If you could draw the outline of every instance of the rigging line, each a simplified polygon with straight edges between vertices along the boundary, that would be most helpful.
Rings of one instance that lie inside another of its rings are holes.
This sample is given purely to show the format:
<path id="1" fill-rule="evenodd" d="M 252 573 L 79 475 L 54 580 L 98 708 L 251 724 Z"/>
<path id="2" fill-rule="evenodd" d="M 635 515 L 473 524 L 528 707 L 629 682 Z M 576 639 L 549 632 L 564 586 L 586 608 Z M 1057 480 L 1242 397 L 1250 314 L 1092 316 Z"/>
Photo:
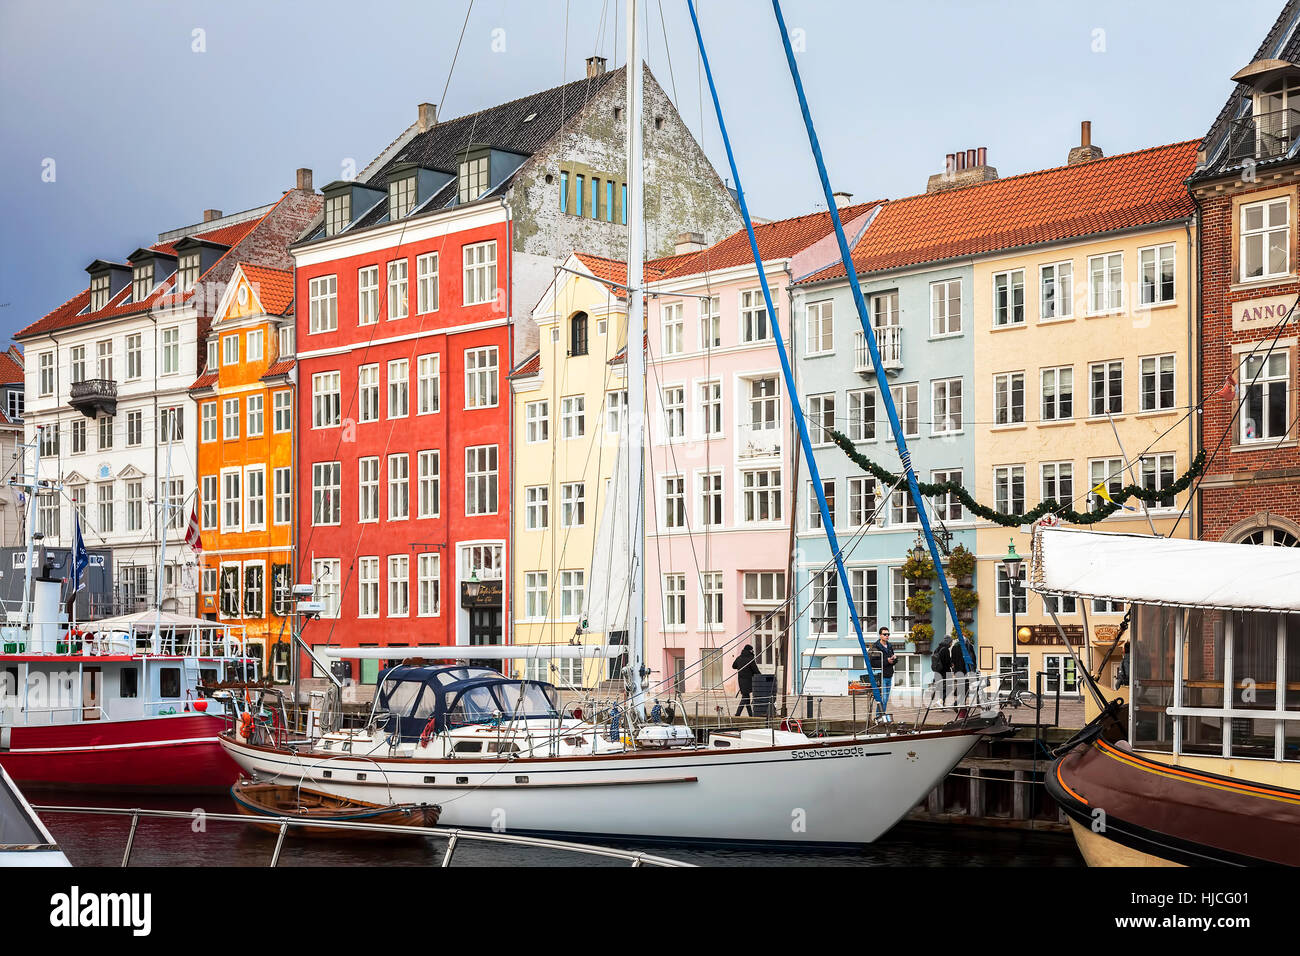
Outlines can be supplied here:
<path id="1" fill-rule="evenodd" d="M 439 101 L 440 107 L 445 107 L 446 103 L 446 96 L 454 71 L 458 56 L 473 6 L 474 0 L 469 0 L 466 13 L 444 86 L 443 92 Z"/>
<path id="2" fill-rule="evenodd" d="M 662 0 L 658 0 L 658 7 L 665 50 L 671 83 L 673 90 L 673 100 L 674 104 L 679 102 L 674 73 L 671 59 L 671 55 L 663 9 Z"/>

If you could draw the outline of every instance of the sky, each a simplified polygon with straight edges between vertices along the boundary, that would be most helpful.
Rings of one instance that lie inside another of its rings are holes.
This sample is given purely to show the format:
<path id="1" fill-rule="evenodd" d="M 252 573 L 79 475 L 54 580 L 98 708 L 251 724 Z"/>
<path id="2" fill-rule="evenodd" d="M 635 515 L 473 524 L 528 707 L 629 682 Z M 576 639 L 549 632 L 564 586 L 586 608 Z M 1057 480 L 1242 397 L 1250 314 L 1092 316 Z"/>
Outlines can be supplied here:
<path id="1" fill-rule="evenodd" d="M 86 287 L 85 266 L 98 257 L 120 261 L 167 230 L 198 222 L 207 207 L 232 212 L 272 202 L 293 185 L 295 168 L 311 167 L 317 187 L 364 166 L 415 120 L 418 102 L 435 102 L 442 117 L 456 116 L 582 77 L 585 58 L 597 52 L 619 66 L 625 60 L 624 0 L 410 0 L 406 2 L 318 0 L 2 0 L 0 18 L 0 343 Z M 950 151 L 983 146 L 1002 176 L 1063 164 L 1085 118 L 1108 155 L 1202 136 L 1281 8 L 1281 0 L 1090 2 L 785 0 L 782 13 L 799 47 L 798 62 L 833 185 L 861 199 L 917 194 Z M 764 0 L 699 0 L 700 23 L 753 215 L 779 219 L 825 207 L 770 5 Z M 725 179 L 730 180 L 685 0 L 643 0 L 646 60 Z"/>

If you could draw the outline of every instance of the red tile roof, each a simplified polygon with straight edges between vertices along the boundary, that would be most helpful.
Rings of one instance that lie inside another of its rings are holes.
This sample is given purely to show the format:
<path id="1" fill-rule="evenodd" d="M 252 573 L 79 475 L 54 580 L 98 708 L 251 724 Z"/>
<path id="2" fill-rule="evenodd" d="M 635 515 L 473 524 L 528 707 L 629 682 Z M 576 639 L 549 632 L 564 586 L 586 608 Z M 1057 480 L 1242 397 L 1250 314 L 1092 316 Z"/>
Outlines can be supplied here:
<path id="1" fill-rule="evenodd" d="M 1195 210 L 1183 181 L 1195 170 L 1197 141 L 1187 141 L 944 191 L 886 202 L 854 250 L 853 259 L 859 272 L 884 270 L 1177 220 L 1191 216 Z M 837 263 L 804 280 L 814 281 L 844 277 L 843 264 Z"/>
<path id="2" fill-rule="evenodd" d="M 617 297 L 626 298 L 627 267 L 625 261 L 575 251 L 574 256 L 599 279 L 605 282 L 614 284 L 612 290 Z M 647 282 L 663 278 L 663 271 L 648 261 L 644 267 L 644 277 Z"/>
<path id="3" fill-rule="evenodd" d="M 188 391 L 201 391 L 212 387 L 217 383 L 218 375 L 215 369 L 203 372 L 189 388 Z"/>
<path id="4" fill-rule="evenodd" d="M 17 346 L 12 346 L 5 352 L 0 354 L 0 384 L 21 384 L 25 381 L 23 358 L 23 354 Z"/>
<path id="5" fill-rule="evenodd" d="M 294 277 L 292 272 L 264 267 L 248 263 L 242 262 L 238 265 L 250 283 L 254 286 L 259 300 L 266 314 L 281 316 L 288 314 L 292 307 L 294 296 Z"/>
<path id="6" fill-rule="evenodd" d="M 510 378 L 520 378 L 538 374 L 540 370 L 540 351 L 539 349 L 517 366 L 510 374 Z"/>
<path id="7" fill-rule="evenodd" d="M 296 360 L 291 357 L 277 360 L 269 365 L 268 369 L 261 377 L 263 381 L 276 377 L 288 374 L 294 367 Z"/>

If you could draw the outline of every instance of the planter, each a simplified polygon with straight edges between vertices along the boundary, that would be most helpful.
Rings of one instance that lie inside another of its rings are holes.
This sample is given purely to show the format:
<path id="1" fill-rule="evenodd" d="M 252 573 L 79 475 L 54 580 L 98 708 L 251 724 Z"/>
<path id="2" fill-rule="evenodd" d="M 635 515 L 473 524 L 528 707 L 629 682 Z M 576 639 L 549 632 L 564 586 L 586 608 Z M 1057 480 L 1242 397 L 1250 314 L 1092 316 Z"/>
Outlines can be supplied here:
<path id="1" fill-rule="evenodd" d="M 958 611 L 958 618 L 963 623 L 969 623 L 973 622 L 975 614 L 973 607 L 972 609 L 964 609 Z"/>
<path id="2" fill-rule="evenodd" d="M 929 654 L 931 650 L 931 640 L 925 640 L 923 641 L 917 641 L 912 645 L 908 646 L 914 646 L 914 653 Z"/>
<path id="3" fill-rule="evenodd" d="M 963 588 L 969 589 L 973 587 L 973 576 L 969 575 L 962 575 L 957 577 L 957 586 Z"/>
<path id="4" fill-rule="evenodd" d="M 904 648 L 904 653 L 910 654 L 917 653 L 917 646 L 915 642 L 910 641 L 905 643 Z"/>

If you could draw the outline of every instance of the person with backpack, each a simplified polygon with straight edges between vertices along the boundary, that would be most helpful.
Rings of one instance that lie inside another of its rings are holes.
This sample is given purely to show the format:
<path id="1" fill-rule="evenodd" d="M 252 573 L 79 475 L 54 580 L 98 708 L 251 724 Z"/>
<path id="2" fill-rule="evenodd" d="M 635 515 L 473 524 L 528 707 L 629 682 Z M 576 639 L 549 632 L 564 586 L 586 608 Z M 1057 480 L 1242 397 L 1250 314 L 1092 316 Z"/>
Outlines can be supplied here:
<path id="1" fill-rule="evenodd" d="M 952 641 L 950 637 L 946 636 L 934 646 L 931 656 L 931 667 L 934 677 L 934 690 L 939 694 L 941 702 L 939 706 L 946 706 L 949 681 L 949 674 L 951 670 L 951 657 L 950 653 Z"/>
<path id="2" fill-rule="evenodd" d="M 961 641 L 952 637 L 950 641 L 949 652 L 951 677 L 954 690 L 954 705 L 961 705 L 966 702 L 970 691 L 965 650 Z"/>
<path id="3" fill-rule="evenodd" d="M 740 716 L 743 709 L 749 716 L 753 716 L 752 701 L 752 688 L 754 676 L 760 672 L 752 645 L 747 644 L 738 655 L 732 666 L 737 672 L 740 701 L 735 716 Z"/>
<path id="4" fill-rule="evenodd" d="M 880 714 L 887 714 L 888 703 L 891 691 L 894 666 L 897 660 L 897 655 L 890 642 L 890 633 L 888 627 L 881 627 L 878 632 L 878 640 L 870 648 L 873 668 L 877 670 L 880 681 Z"/>

